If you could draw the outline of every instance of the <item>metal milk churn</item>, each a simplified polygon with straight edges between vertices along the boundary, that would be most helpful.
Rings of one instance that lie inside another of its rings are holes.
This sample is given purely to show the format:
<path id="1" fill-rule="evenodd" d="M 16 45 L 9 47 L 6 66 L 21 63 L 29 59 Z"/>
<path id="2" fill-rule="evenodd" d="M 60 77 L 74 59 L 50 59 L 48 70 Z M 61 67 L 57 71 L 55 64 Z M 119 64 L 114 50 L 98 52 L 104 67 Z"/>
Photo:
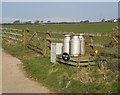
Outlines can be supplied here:
<path id="1" fill-rule="evenodd" d="M 83 55 L 85 54 L 85 40 L 82 33 L 81 35 L 80 33 L 79 37 L 80 41 L 80 54 Z"/>
<path id="2" fill-rule="evenodd" d="M 70 46 L 70 37 L 71 39 L 70 35 L 64 35 L 63 46 L 63 53 L 65 53 L 65 52 L 69 54 Z"/>
<path id="3" fill-rule="evenodd" d="M 71 56 L 79 56 L 80 52 L 80 40 L 78 35 L 73 35 L 71 40 L 70 41 L 70 52 Z"/>

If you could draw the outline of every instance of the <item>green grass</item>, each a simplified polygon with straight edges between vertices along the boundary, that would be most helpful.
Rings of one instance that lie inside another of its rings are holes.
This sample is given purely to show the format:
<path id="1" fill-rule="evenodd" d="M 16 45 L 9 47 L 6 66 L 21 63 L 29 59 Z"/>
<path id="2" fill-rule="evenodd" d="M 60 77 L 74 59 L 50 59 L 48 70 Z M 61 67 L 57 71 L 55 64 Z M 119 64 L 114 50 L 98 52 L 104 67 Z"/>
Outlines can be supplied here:
<path id="1" fill-rule="evenodd" d="M 37 54 L 33 51 L 29 49 L 26 47 L 24 47 L 19 43 L 12 41 L 8 40 L 10 41 L 4 40 L 2 42 L 2 49 L 3 47 L 6 51 L 7 52 L 20 59 L 20 60 L 24 60 L 29 59 L 32 57 L 35 57 Z"/>
<path id="2" fill-rule="evenodd" d="M 86 23 L 82 23 L 80 24 L 53 24 L 39 25 L 5 25 L 1 26 L 4 28 L 5 27 L 9 28 L 24 29 L 28 28 L 32 31 L 46 32 L 48 30 L 54 31 L 58 31 L 73 32 L 89 32 L 98 33 L 96 32 L 103 33 L 108 33 L 112 32 L 112 28 L 113 28 L 119 24 L 115 23 L 88 23 L 84 24 Z"/>
<path id="3" fill-rule="evenodd" d="M 0 47 L 2 47 L 2 38 L 0 36 Z"/>
<path id="4" fill-rule="evenodd" d="M 54 64 L 50 62 L 50 58 L 41 56 L 33 51 L 29 49 L 26 47 L 21 47 L 23 46 L 19 43 L 15 43 L 14 41 L 9 41 L 4 39 L 2 45 L 2 46 L 7 52 L 20 59 L 21 61 L 22 59 L 24 69 L 29 77 L 40 82 L 41 82 L 51 90 L 56 92 L 71 93 L 114 93 L 118 92 L 118 83 L 120 84 L 118 81 L 118 73 L 116 68 L 114 68 L 118 62 L 116 59 L 109 59 L 111 67 L 107 70 L 99 70 L 97 66 L 93 66 L 81 67 L 79 68 L 62 64 Z M 37 31 L 42 32 L 44 32 L 48 30 L 58 31 L 75 32 L 83 32 L 108 33 L 112 32 L 112 28 L 113 28 L 118 24 L 116 23 L 98 23 L 96 24 L 49 24 L 44 26 L 42 25 L 3 25 L 3 27 L 15 28 L 20 29 L 26 29 L 27 27 L 31 30 L 35 32 Z M 95 38 L 95 41 L 98 42 L 103 43 L 107 43 L 109 40 L 109 38 L 103 38 Z M 36 45 L 42 42 L 41 39 L 39 42 L 36 38 L 38 37 L 35 37 L 33 42 L 31 43 Z M 106 47 L 105 51 L 112 52 L 113 52 L 112 49 L 107 49 Z M 89 52 L 89 48 L 87 47 L 86 46 L 87 52 L 88 53 Z M 54 35 L 55 37 L 59 37 L 58 35 Z M 115 54 L 117 51 L 116 49 Z M 63 37 L 62 34 L 61 37 Z"/>
<path id="5" fill-rule="evenodd" d="M 93 66 L 94 67 L 86 67 L 78 68 L 71 66 L 60 64 L 56 64 L 50 63 L 49 58 L 41 57 L 35 57 L 35 58 L 28 60 L 25 62 L 24 67 L 25 69 L 32 78 L 36 79 L 41 82 L 46 86 L 48 86 L 51 90 L 59 92 L 70 93 L 90 93 L 101 92 L 105 93 L 112 92 L 117 92 L 118 90 L 118 86 L 115 84 L 119 83 L 117 82 L 117 78 L 115 73 L 110 71 L 103 71 L 103 72 L 105 74 L 106 78 L 106 80 L 103 79 L 105 78 L 101 72 L 102 72 L 102 71 L 97 71 L 99 70 L 98 68 Z M 112 86 L 113 84 L 117 86 Z M 91 71 L 88 70 L 91 68 Z M 87 74 L 88 72 L 88 76 Z"/>
<path id="6" fill-rule="evenodd" d="M 24 70 L 25 70 L 28 77 L 38 81 L 39 82 L 43 83 L 43 85 L 48 87 L 51 91 L 57 92 L 68 93 L 93 93 L 100 92 L 104 93 L 117 92 L 118 90 L 117 72 L 114 72 L 109 69 L 107 70 L 101 71 L 103 70 L 99 70 L 97 66 L 93 66 L 83 67 L 78 68 L 73 66 L 70 66 L 62 64 L 57 64 L 59 63 L 54 64 L 50 62 L 50 58 L 48 57 L 43 57 L 39 55 L 39 56 L 35 53 L 27 48 L 23 48 L 19 43 L 15 43 L 11 41 L 3 41 L 3 48 L 8 52 L 14 56 L 18 58 L 24 63 L 23 66 Z"/>

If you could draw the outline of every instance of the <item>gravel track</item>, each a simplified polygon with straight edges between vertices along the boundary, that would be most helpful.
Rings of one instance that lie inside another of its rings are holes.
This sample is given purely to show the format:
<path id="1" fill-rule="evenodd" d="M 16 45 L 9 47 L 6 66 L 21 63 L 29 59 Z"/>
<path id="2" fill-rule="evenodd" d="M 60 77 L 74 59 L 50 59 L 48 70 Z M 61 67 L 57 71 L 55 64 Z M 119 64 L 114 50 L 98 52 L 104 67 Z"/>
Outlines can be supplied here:
<path id="1" fill-rule="evenodd" d="M 45 87 L 41 84 L 26 77 L 23 70 L 22 69 L 21 65 L 21 61 L 18 59 L 14 57 L 9 54 L 5 53 L 4 49 L 3 51 L 2 49 L 2 93 L 51 93 L 49 89 L 48 91 L 48 88 Z M 1 67 L 1 63 L 0 65 Z"/>

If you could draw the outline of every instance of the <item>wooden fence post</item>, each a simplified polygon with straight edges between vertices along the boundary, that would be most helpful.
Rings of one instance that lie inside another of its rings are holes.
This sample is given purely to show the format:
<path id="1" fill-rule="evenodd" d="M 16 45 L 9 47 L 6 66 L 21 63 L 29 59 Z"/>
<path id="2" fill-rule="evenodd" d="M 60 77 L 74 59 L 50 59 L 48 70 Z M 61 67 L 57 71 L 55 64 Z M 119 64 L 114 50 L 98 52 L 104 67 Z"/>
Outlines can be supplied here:
<path id="1" fill-rule="evenodd" d="M 90 43 L 93 45 L 90 45 L 91 49 L 91 52 L 93 52 L 94 48 L 93 43 L 94 45 L 93 36 L 89 36 L 90 38 Z"/>
<path id="2" fill-rule="evenodd" d="M 50 50 L 51 40 L 50 39 L 48 40 L 47 38 L 51 38 L 51 34 L 48 30 L 46 33 L 46 53 L 49 55 L 50 53 L 49 54 Z"/>
<path id="3" fill-rule="evenodd" d="M 24 30 L 23 33 L 23 39 L 22 46 L 25 47 L 27 42 L 27 37 L 29 30 L 27 29 L 28 30 Z"/>
<path id="4" fill-rule="evenodd" d="M 46 40 L 47 36 L 46 32 L 45 35 L 45 41 L 44 45 L 45 43 L 44 55 L 45 57 L 46 55 L 47 49 L 46 45 L 47 46 Z"/>

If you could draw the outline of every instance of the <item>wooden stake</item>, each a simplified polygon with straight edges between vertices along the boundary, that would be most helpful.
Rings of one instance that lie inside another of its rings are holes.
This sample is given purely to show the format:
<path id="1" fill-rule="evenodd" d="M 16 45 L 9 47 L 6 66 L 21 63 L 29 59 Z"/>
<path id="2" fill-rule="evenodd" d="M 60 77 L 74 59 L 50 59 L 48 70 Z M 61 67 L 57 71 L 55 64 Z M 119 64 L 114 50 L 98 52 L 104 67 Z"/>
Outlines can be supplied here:
<path id="1" fill-rule="evenodd" d="M 44 37 L 45 43 L 45 47 L 44 52 L 44 56 L 46 56 L 47 46 L 46 48 L 47 45 L 46 40 L 47 34 L 45 32 L 45 39 Z"/>
<path id="2" fill-rule="evenodd" d="M 25 47 L 27 42 L 27 34 L 28 30 L 24 30 L 23 33 L 23 41 L 22 46 Z"/>

